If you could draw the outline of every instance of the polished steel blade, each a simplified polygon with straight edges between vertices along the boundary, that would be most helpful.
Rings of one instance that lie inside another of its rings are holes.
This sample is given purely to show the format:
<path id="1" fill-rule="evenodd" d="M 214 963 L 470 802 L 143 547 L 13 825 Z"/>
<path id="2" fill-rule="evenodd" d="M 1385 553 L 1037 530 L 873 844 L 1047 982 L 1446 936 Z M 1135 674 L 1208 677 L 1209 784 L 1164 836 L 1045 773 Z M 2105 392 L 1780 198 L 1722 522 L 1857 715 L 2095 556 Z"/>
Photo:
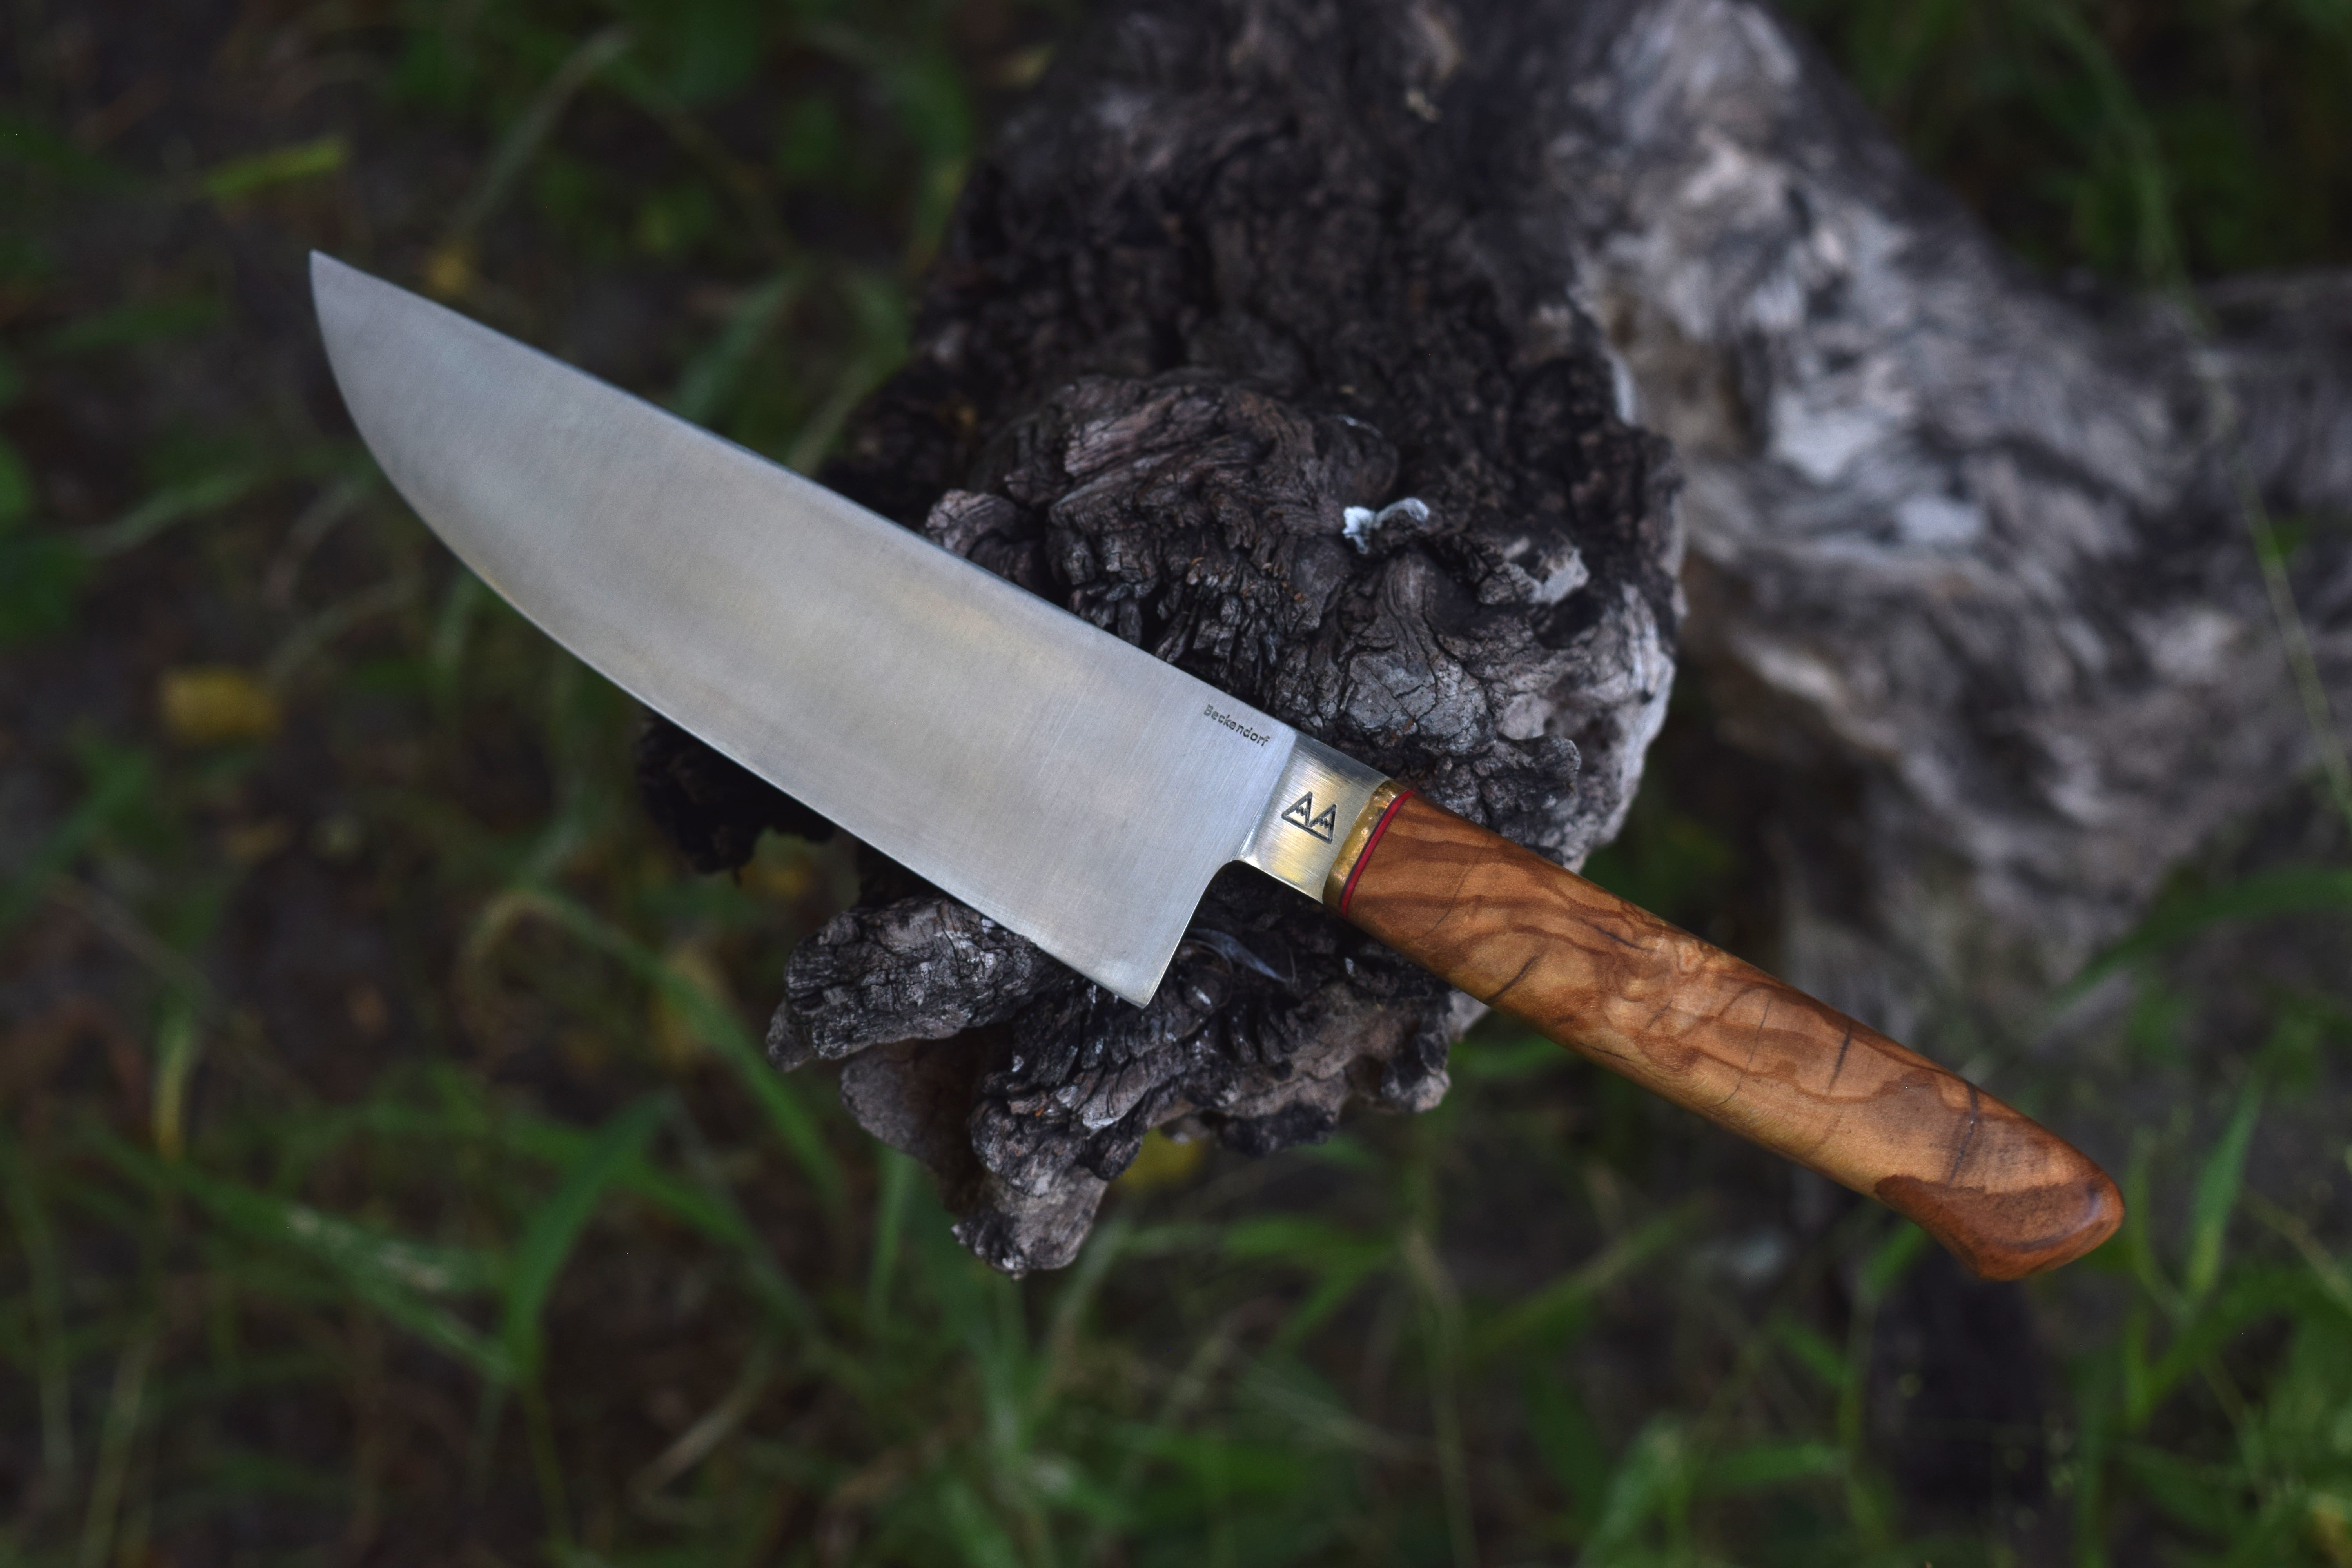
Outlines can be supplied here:
<path id="1" fill-rule="evenodd" d="M 850 832 L 1133 1003 L 1149 1000 L 1214 871 L 1240 858 L 1316 896 L 1349 825 L 1381 776 L 1039 598 L 776 465 L 439 306 L 320 255 L 312 257 L 314 296 L 335 375 L 359 430 L 399 491 L 471 569 L 561 643 L 615 683 Z"/>

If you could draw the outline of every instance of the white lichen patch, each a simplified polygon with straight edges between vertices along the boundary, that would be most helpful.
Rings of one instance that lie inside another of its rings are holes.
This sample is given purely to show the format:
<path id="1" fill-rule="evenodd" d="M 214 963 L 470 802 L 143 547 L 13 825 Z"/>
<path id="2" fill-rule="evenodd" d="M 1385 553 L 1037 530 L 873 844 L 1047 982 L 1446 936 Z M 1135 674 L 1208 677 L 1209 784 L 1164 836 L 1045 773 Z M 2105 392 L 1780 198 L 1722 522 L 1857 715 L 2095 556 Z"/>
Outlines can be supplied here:
<path id="1" fill-rule="evenodd" d="M 1428 506 L 1416 498 L 1408 497 L 1393 502 L 1376 512 L 1367 507 L 1350 506 L 1343 511 L 1343 536 L 1361 553 L 1369 553 L 1373 535 L 1394 517 L 1402 516 L 1417 524 L 1425 523 L 1431 515 Z"/>

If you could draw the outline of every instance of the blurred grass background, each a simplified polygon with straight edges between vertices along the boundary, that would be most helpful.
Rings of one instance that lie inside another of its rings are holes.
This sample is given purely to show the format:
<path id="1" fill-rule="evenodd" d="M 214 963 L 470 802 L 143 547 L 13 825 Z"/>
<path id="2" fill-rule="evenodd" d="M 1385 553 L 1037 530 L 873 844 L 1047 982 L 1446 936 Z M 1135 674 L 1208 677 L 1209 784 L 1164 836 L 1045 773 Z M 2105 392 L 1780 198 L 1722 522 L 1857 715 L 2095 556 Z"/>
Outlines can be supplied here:
<path id="1" fill-rule="evenodd" d="M 2352 854 L 2324 810 L 2286 808 L 2192 868 L 2110 967 L 2139 998 L 2086 1060 L 2186 1089 L 2179 1113 L 2119 1150 L 2137 1200 L 2126 1236 L 2083 1268 L 2024 1289 L 1971 1290 L 1890 1217 L 1755 1161 L 1543 1045 L 1493 1032 L 1464 1046 L 1446 1105 L 1265 1163 L 1152 1143 L 1075 1268 L 1014 1285 L 962 1255 L 922 1178 L 851 1128 L 821 1079 L 775 1078 L 754 1044 L 785 951 L 850 889 L 839 854 L 772 838 L 739 880 L 693 879 L 638 820 L 626 773 L 635 711 L 446 561 L 347 436 L 310 330 L 301 258 L 317 246 L 435 295 L 803 468 L 901 353 L 911 294 L 980 140 L 1083 16 L 1077 0 L 254 0 L 163 6 L 14 0 L 0 56 L 0 1563 L 2352 1563 L 2352 1152 L 2322 1106 L 2352 1027 Z M 2166 290 L 2240 268 L 2352 262 L 2352 5 L 2343 0 L 1805 0 L 1791 7 L 1918 154 L 2045 269 Z M 1741 825 L 1657 789 L 1599 872 L 1702 931 L 1759 876 Z M 2032 1106 L 2081 1105 L 2103 1080 L 2002 1053 L 1998 1088 Z M 2244 934 L 2319 957 L 2284 980 L 2233 960 Z"/>

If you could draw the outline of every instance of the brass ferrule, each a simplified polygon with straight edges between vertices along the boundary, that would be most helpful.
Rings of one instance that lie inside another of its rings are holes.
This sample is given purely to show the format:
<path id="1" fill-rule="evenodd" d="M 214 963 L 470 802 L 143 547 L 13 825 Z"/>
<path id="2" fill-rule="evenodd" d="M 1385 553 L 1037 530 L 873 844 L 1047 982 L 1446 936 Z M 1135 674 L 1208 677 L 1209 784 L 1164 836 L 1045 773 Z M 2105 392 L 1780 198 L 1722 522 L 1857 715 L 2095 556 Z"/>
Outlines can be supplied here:
<path id="1" fill-rule="evenodd" d="M 1323 901 L 1328 908 L 1337 909 L 1355 868 L 1375 827 L 1403 787 L 1392 779 L 1382 783 L 1370 795 L 1341 846 L 1328 875 L 1323 890 Z"/>

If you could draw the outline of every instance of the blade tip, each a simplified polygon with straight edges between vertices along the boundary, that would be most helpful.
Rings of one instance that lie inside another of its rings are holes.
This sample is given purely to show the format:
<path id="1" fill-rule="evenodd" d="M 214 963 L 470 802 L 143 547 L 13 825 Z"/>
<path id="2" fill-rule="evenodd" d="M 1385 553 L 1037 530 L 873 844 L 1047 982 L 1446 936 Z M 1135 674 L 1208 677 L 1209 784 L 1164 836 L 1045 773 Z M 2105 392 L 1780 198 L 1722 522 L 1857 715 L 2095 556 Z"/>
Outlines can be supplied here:
<path id="1" fill-rule="evenodd" d="M 382 309 L 385 301 L 406 296 L 407 291 L 320 249 L 309 252 L 309 272 L 315 310 L 323 324 L 332 317 L 354 317 Z"/>
<path id="2" fill-rule="evenodd" d="M 314 249 L 309 253 L 309 274 L 312 295 L 313 309 L 331 362 L 336 358 L 335 311 L 331 308 L 334 297 L 355 269 L 320 250 Z"/>

